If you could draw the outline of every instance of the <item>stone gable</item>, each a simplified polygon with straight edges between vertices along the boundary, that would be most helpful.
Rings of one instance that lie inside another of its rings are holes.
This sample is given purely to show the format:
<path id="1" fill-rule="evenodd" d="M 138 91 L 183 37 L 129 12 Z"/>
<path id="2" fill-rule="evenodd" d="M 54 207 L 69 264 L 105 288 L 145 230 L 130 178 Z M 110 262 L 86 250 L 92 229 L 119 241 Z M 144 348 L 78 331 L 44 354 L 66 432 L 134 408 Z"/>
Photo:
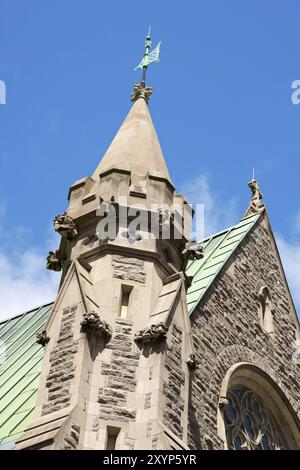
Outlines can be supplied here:
<path id="1" fill-rule="evenodd" d="M 223 269 L 192 315 L 192 327 L 197 366 L 192 375 L 191 382 L 189 414 L 189 444 L 191 448 L 206 449 L 223 449 L 224 445 L 218 434 L 217 421 L 217 413 L 222 381 L 229 368 L 238 362 L 250 362 L 266 372 L 280 387 L 296 413 L 300 416 L 300 366 L 292 362 L 296 329 L 294 313 L 291 306 L 288 290 L 281 270 L 277 252 L 273 244 L 272 236 L 266 224 L 263 220 L 255 226 Z M 259 291 L 263 285 L 268 287 L 274 307 L 274 334 L 269 335 L 262 329 L 259 319 Z"/>

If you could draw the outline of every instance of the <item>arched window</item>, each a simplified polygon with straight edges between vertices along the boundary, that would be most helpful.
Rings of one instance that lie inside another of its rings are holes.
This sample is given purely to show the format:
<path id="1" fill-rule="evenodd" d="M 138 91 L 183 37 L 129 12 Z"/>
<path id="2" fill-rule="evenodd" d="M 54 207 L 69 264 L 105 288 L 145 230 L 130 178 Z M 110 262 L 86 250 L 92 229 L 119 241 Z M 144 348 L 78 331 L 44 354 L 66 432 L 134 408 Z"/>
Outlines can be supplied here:
<path id="1" fill-rule="evenodd" d="M 249 363 L 238 363 L 231 367 L 226 374 L 223 380 L 220 393 L 218 416 L 218 433 L 224 442 L 225 449 L 239 450 L 300 449 L 300 423 L 292 406 L 277 384 L 260 368 Z"/>
<path id="2" fill-rule="evenodd" d="M 244 387 L 236 387 L 228 391 L 227 398 L 227 403 L 224 410 L 224 416 L 228 449 L 236 450 L 278 450 L 287 448 L 280 426 L 276 421 L 271 411 L 262 400 L 255 392 Z"/>

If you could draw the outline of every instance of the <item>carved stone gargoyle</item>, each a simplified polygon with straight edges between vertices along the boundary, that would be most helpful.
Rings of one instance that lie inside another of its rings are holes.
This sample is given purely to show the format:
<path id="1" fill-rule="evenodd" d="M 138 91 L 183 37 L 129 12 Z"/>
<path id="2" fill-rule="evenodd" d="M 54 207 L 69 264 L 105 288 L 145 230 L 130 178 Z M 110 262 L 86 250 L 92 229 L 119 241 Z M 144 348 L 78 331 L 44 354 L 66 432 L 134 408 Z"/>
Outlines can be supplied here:
<path id="1" fill-rule="evenodd" d="M 185 277 L 186 288 L 189 288 L 192 282 L 192 277 L 186 275 L 185 272 L 189 261 L 192 261 L 196 259 L 198 260 L 204 257 L 203 251 L 203 247 L 199 242 L 195 241 L 190 241 L 185 244 L 185 247 L 181 253 L 183 261 L 181 270 L 182 270 L 185 276 Z"/>
<path id="2" fill-rule="evenodd" d="M 101 319 L 99 314 L 95 311 L 91 311 L 84 314 L 83 319 L 81 323 L 81 332 L 88 333 L 92 333 L 98 336 L 102 336 L 102 337 L 107 340 L 112 336 L 112 331 L 110 326 L 105 320 Z"/>
<path id="3" fill-rule="evenodd" d="M 263 197 L 263 196 L 260 190 L 259 184 L 254 178 L 248 182 L 248 187 L 250 188 L 251 192 L 251 196 L 252 196 L 247 210 L 244 216 L 248 216 L 255 213 L 259 213 L 264 211 L 265 210 L 265 206 L 261 201 Z"/>
<path id="4" fill-rule="evenodd" d="M 50 338 L 47 334 L 46 330 L 42 330 L 41 332 L 37 333 L 36 338 L 36 343 L 41 345 L 44 346 L 49 342 Z"/>
<path id="5" fill-rule="evenodd" d="M 75 223 L 72 217 L 68 216 L 66 212 L 63 213 L 56 216 L 53 220 L 54 226 L 55 231 L 59 233 L 60 235 L 68 240 L 72 240 L 78 235 L 78 231 Z"/>
<path id="6" fill-rule="evenodd" d="M 218 404 L 220 409 L 224 409 L 229 403 L 229 401 L 227 397 L 222 396 L 219 398 L 219 402 Z"/>
<path id="7" fill-rule="evenodd" d="M 147 327 L 139 331 L 135 336 L 135 342 L 141 342 L 144 344 L 161 341 L 165 339 L 168 331 L 168 327 L 162 322 L 161 322 L 157 324 L 153 324 L 149 327 Z"/>
<path id="8" fill-rule="evenodd" d="M 153 88 L 149 86 L 147 87 L 143 87 L 139 84 L 135 84 L 134 87 L 133 92 L 131 95 L 131 101 L 135 101 L 139 98 L 141 97 L 144 98 L 147 104 L 153 91 Z"/>
<path id="9" fill-rule="evenodd" d="M 62 261 L 58 250 L 54 251 L 56 252 L 50 251 L 47 257 L 47 261 L 46 268 L 50 270 L 56 271 L 60 271 L 62 268 Z"/>
<path id="10" fill-rule="evenodd" d="M 195 354 L 190 354 L 190 355 L 187 360 L 187 364 L 190 369 L 195 369 L 197 365 L 197 363 L 196 359 Z"/>

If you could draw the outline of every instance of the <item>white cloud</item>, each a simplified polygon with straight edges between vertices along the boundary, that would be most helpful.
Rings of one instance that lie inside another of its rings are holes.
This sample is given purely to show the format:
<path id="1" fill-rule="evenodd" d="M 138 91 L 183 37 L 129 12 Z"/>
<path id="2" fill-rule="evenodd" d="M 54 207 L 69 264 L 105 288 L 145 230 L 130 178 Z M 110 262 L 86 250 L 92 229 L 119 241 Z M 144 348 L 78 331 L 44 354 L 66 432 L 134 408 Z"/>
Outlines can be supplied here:
<path id="1" fill-rule="evenodd" d="M 212 191 L 208 176 L 204 175 L 200 175 L 186 183 L 184 183 L 180 189 L 180 192 L 187 197 L 188 201 L 194 205 L 197 204 L 204 204 L 204 230 L 205 236 L 211 235 L 237 223 L 240 219 L 242 215 L 237 212 L 237 198 L 234 196 L 228 200 L 224 201 L 216 193 L 216 191 Z"/>
<path id="2" fill-rule="evenodd" d="M 3 224 L 7 209 L 5 202 L 0 201 L 0 321 L 4 320 L 10 317 L 54 300 L 56 295 L 60 278 L 60 274 L 46 270 L 46 257 L 50 249 L 57 246 L 59 241 L 57 235 L 53 231 L 53 227 L 51 227 L 51 234 L 42 247 L 29 247 L 24 249 L 24 240 L 31 232 L 29 228 L 20 226 L 15 228 L 13 241 L 8 237 L 7 232 L 3 228 Z"/>
<path id="3" fill-rule="evenodd" d="M 12 256 L 5 253 L 0 248 L 0 321 L 50 301 L 54 300 L 57 290 L 60 277 L 58 273 L 51 272 L 46 270 L 45 265 L 46 258 L 43 252 L 33 249 L 29 249 L 23 252 L 15 253 Z"/>
<path id="4" fill-rule="evenodd" d="M 276 234 L 276 239 L 285 272 L 288 282 L 298 314 L 300 313 L 300 243 L 291 243 L 287 241 L 281 234 Z"/>

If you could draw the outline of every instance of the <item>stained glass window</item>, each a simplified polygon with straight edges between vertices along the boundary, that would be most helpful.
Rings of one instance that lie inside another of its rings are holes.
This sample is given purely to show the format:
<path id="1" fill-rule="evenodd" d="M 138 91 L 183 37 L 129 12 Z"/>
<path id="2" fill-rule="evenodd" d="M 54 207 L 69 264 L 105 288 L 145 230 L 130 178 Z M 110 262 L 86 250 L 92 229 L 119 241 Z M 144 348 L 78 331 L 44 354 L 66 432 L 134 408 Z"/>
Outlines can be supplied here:
<path id="1" fill-rule="evenodd" d="M 281 431 L 273 416 L 271 411 L 256 393 L 245 388 L 233 388 L 227 393 L 228 402 L 225 407 L 224 411 L 224 415 L 228 448 L 232 450 L 278 450 L 287 448 L 284 443 Z"/>

